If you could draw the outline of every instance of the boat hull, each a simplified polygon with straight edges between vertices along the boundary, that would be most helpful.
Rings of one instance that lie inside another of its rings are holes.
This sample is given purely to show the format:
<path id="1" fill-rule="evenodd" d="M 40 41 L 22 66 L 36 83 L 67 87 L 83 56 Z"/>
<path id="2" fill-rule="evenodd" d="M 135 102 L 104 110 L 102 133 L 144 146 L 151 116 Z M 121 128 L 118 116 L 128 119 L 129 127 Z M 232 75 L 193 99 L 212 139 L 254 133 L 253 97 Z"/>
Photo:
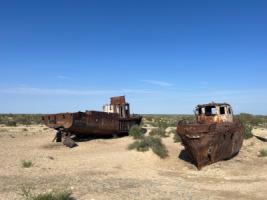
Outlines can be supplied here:
<path id="1" fill-rule="evenodd" d="M 94 136 L 102 136 L 121 135 L 127 133 L 133 125 L 141 123 L 142 117 L 140 116 L 131 116 L 128 118 L 120 118 L 118 114 L 114 113 L 110 113 L 94 111 L 89 111 L 85 112 L 69 113 L 64 113 L 54 114 L 43 116 L 43 121 L 45 125 L 56 130 L 61 129 L 65 129 L 63 130 L 72 134 L 72 135 L 83 136 L 89 135 Z"/>
<path id="2" fill-rule="evenodd" d="M 230 159 L 237 154 L 241 148 L 243 142 L 244 136 L 244 128 L 241 122 L 235 121 L 232 123 L 226 122 L 222 123 L 200 124 L 189 124 L 179 123 L 177 127 L 177 133 L 180 137 L 184 146 L 186 151 L 194 162 L 198 169 L 200 169 L 204 166 L 211 164 L 218 161 Z"/>

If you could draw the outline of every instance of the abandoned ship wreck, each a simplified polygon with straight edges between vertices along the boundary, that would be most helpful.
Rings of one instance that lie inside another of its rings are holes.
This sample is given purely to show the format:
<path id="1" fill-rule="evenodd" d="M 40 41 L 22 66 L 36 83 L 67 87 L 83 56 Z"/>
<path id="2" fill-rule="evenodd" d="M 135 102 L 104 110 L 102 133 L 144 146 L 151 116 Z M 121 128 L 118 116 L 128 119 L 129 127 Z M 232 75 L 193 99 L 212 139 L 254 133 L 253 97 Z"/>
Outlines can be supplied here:
<path id="1" fill-rule="evenodd" d="M 103 105 L 103 111 L 90 111 L 70 113 L 49 114 L 42 117 L 44 124 L 49 127 L 57 130 L 56 137 L 53 139 L 60 143 L 63 139 L 63 143 L 67 146 L 72 147 L 76 145 L 74 141 L 70 138 L 73 136 L 110 136 L 127 134 L 130 129 L 133 125 L 140 125 L 143 116 L 135 115 L 130 113 L 130 104 L 125 101 L 125 96 L 120 96 L 116 97 L 112 97 L 110 104 Z"/>
<path id="2" fill-rule="evenodd" d="M 177 133 L 180 137 L 187 153 L 188 153 L 190 157 L 197 167 L 199 169 L 206 165 L 219 161 L 229 159 L 236 155 L 239 151 L 242 145 L 244 136 L 244 127 L 242 123 L 238 120 L 234 118 L 232 109 L 230 105 L 226 103 L 210 103 L 206 104 L 198 105 L 195 110 L 196 122 L 190 122 L 182 121 L 178 122 L 177 129 Z"/>

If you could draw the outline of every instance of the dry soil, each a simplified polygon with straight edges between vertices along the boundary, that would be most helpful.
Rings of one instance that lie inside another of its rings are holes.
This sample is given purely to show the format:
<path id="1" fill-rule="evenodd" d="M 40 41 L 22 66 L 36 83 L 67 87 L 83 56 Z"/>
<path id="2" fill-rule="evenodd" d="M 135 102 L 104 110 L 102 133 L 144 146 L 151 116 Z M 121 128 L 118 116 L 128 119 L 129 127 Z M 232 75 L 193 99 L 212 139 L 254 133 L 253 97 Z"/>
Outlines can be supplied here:
<path id="1" fill-rule="evenodd" d="M 24 199 L 20 196 L 22 186 L 32 188 L 32 192 L 37 193 L 65 189 L 72 190 L 73 195 L 77 200 L 136 199 L 153 199 L 157 200 L 178 199 L 219 199 L 267 199 L 267 157 L 258 157 L 260 149 L 267 149 L 267 143 L 254 138 L 245 141 L 239 154 L 233 159 L 216 163 L 198 171 L 194 165 L 179 157 L 184 147 L 179 143 L 174 143 L 172 137 L 162 139 L 169 150 L 169 156 L 165 159 L 161 159 L 150 151 L 144 152 L 128 151 L 127 147 L 133 140 L 128 136 L 115 139 L 96 139 L 84 142 L 78 142 L 79 146 L 71 149 L 63 146 L 59 143 L 52 143 L 54 131 L 43 126 L 36 126 L 0 127 L 0 199 L 9 200 Z M 22 167 L 22 160 L 32 161 L 33 166 L 29 168 Z M 255 132 L 267 133 L 266 129 L 254 129 Z"/>

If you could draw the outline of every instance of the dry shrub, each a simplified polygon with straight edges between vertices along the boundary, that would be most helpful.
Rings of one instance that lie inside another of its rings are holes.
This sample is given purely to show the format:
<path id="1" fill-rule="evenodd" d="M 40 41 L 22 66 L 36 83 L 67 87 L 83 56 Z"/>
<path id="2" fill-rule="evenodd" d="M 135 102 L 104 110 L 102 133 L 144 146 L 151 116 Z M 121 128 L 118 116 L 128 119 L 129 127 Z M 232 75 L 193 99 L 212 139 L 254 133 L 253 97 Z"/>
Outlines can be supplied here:
<path id="1" fill-rule="evenodd" d="M 168 156 L 168 151 L 166 147 L 162 142 L 161 138 L 160 137 L 146 136 L 145 136 L 140 139 L 129 145 L 128 148 L 130 150 L 135 149 L 138 151 L 148 151 L 150 147 L 151 148 L 153 152 L 159 156 L 160 158 L 164 158 Z"/>
<path id="2" fill-rule="evenodd" d="M 133 137 L 134 139 L 138 139 L 142 137 L 144 136 L 142 135 L 144 135 L 142 130 L 140 126 L 136 125 L 132 126 L 129 132 L 129 135 Z"/>
<path id="3" fill-rule="evenodd" d="M 260 153 L 259 156 L 260 157 L 267 157 L 267 149 L 261 149 L 259 153 Z"/>

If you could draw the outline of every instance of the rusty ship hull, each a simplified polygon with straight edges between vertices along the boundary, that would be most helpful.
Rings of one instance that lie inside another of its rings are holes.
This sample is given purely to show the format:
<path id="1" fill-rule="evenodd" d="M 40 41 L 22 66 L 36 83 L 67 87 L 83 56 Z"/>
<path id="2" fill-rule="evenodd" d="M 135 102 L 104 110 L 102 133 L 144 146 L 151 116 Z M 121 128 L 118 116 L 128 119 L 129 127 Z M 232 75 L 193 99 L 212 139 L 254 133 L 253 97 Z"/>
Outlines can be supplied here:
<path id="1" fill-rule="evenodd" d="M 95 111 L 88 111 L 86 112 L 66 113 L 52 114 L 43 116 L 43 121 L 45 125 L 49 127 L 57 130 L 62 129 L 67 132 L 73 135 L 82 136 L 90 135 L 93 136 L 107 136 L 124 134 L 128 133 L 129 129 L 135 124 L 139 125 L 141 123 L 142 117 L 138 115 L 132 115 L 127 118 L 122 118 L 116 113 L 110 113 Z"/>
<path id="2" fill-rule="evenodd" d="M 185 149 L 198 169 L 200 169 L 205 166 L 216 162 L 229 159 L 233 157 L 238 153 L 241 148 L 243 142 L 244 134 L 244 128 L 241 122 L 237 121 L 232 122 L 214 123 L 210 123 L 200 124 L 202 123 L 189 124 L 179 123 L 177 127 L 177 133 L 180 137 L 185 148 Z"/>

